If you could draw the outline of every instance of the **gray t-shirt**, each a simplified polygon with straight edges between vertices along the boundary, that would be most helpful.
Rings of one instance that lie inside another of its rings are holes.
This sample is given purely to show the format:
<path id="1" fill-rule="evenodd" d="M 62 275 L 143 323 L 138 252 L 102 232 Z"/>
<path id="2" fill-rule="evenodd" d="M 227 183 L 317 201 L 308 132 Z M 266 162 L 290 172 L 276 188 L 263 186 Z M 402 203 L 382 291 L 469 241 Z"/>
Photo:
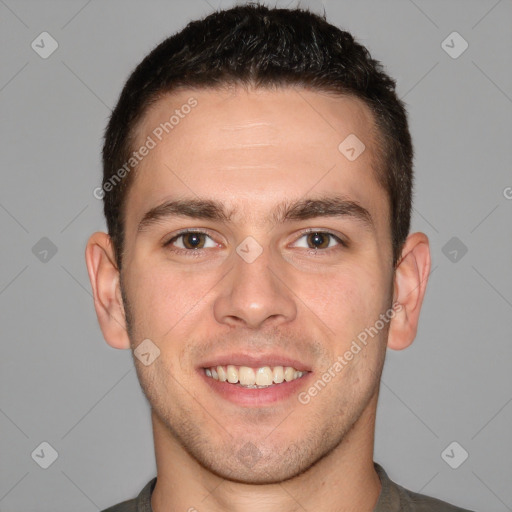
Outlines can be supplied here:
<path id="1" fill-rule="evenodd" d="M 466 509 L 460 508 L 435 498 L 412 492 L 402 487 L 391 481 L 382 467 L 374 462 L 374 467 L 380 478 L 382 487 L 378 500 L 373 512 L 473 512 Z M 151 505 L 151 495 L 156 483 L 157 477 L 154 477 L 142 490 L 137 498 L 125 501 L 102 511 L 103 512 L 153 512 Z"/>

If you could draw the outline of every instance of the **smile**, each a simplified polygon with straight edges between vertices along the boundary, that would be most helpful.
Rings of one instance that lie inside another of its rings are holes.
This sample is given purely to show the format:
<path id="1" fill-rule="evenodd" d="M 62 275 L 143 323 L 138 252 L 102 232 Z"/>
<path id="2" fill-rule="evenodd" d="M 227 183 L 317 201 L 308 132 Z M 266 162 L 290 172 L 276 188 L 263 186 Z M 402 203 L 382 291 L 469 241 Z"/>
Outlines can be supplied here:
<path id="1" fill-rule="evenodd" d="M 227 365 L 225 366 L 216 366 L 204 369 L 206 376 L 221 382 L 226 382 L 244 387 L 253 389 L 264 388 L 274 385 L 292 381 L 301 378 L 308 372 L 299 371 L 290 366 L 273 366 L 275 367 L 265 366 L 255 368 L 244 366 Z"/>

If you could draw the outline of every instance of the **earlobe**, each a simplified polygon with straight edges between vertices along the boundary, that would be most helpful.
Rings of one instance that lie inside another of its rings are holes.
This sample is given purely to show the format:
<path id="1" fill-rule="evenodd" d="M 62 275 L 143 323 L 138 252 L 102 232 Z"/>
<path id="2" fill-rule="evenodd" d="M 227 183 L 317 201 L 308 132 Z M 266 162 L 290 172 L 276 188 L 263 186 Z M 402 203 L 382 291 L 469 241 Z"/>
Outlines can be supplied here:
<path id="1" fill-rule="evenodd" d="M 120 289 L 119 272 L 115 263 L 114 253 L 110 238 L 105 232 L 95 232 L 88 240 L 85 253 L 86 264 L 93 293 L 94 305 L 101 330 L 107 343 L 114 348 L 121 349 L 130 349 L 130 342 L 126 328 L 125 313 Z"/>
<path id="2" fill-rule="evenodd" d="M 416 232 L 408 237 L 403 247 L 400 261 L 395 271 L 393 303 L 398 305 L 395 309 L 396 313 L 390 324 L 387 347 L 398 351 L 406 348 L 412 343 L 416 335 L 421 307 L 426 289 L 431 263 L 428 237 L 424 233 Z"/>

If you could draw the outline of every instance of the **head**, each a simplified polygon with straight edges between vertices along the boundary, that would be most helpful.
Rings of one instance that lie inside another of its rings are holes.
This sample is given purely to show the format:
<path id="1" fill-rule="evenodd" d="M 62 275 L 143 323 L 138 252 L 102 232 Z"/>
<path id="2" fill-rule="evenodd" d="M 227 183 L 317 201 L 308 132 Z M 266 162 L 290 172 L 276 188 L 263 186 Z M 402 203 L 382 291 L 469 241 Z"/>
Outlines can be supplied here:
<path id="1" fill-rule="evenodd" d="M 148 365 L 134 358 L 141 385 L 150 403 L 160 433 L 165 432 L 169 446 L 181 446 L 191 459 L 221 476 L 254 483 L 281 481 L 305 471 L 337 450 L 351 430 L 370 437 L 386 347 L 403 349 L 413 341 L 430 265 L 428 241 L 422 233 L 409 234 L 413 176 L 413 152 L 405 108 L 395 93 L 395 82 L 354 38 L 311 12 L 246 5 L 211 14 L 161 43 L 140 63 L 129 78 L 108 124 L 103 151 L 103 196 L 108 235 L 96 232 L 89 241 L 86 256 L 99 321 L 107 343 L 116 348 L 137 348 L 145 339 L 157 357 Z M 218 364 L 257 365 L 274 367 L 285 361 L 306 372 L 287 397 L 244 406 L 212 388 L 204 369 Z M 257 454 L 249 465 L 242 455 L 249 450 Z"/>

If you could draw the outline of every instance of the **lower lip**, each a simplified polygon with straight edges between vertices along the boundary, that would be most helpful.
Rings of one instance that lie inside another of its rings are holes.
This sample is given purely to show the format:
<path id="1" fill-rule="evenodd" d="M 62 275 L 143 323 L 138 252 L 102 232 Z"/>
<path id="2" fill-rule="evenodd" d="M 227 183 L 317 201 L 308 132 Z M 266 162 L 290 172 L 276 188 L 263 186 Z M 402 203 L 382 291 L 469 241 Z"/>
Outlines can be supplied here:
<path id="1" fill-rule="evenodd" d="M 206 375 L 204 369 L 199 369 L 199 373 L 209 386 L 214 391 L 224 398 L 238 405 L 255 407 L 268 405 L 283 401 L 297 396 L 300 389 L 304 387 L 312 374 L 310 371 L 300 378 L 287 382 L 272 385 L 266 388 L 246 388 L 226 382 L 222 382 L 214 379 Z"/>

